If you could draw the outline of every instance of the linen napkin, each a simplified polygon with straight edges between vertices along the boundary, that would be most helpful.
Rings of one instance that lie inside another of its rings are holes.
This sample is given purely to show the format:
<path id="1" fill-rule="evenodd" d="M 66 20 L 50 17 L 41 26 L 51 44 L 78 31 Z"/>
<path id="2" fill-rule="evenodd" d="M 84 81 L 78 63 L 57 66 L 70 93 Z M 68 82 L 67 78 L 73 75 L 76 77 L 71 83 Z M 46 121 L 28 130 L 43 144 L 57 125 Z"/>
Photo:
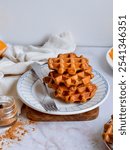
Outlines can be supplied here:
<path id="1" fill-rule="evenodd" d="M 4 78 L 0 79 L 0 95 L 7 95 L 14 96 L 16 100 L 16 103 L 18 108 L 18 112 L 20 115 L 21 111 L 22 103 L 19 98 L 17 94 L 16 89 L 17 82 L 21 74 L 25 73 L 29 68 L 29 65 L 34 62 L 38 62 L 38 63 L 42 64 L 46 63 L 48 58 L 55 57 L 59 54 L 62 53 L 67 53 L 72 52 L 75 50 L 76 46 L 72 34 L 69 32 L 65 32 L 58 35 L 52 35 L 44 45 L 40 47 L 31 46 L 12 45 L 8 44 L 8 47 L 4 54 L 4 56 L 0 61 L 0 73 L 1 71 L 4 75 Z"/>

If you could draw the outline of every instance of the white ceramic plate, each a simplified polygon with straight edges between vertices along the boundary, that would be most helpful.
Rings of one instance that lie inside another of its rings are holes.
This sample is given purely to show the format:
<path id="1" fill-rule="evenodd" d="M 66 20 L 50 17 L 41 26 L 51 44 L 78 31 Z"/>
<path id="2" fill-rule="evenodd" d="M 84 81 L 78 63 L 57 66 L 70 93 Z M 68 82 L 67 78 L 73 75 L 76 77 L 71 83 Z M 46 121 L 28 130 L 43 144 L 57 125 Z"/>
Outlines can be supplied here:
<path id="1" fill-rule="evenodd" d="M 106 100 L 109 90 L 109 86 L 107 81 L 106 80 L 98 71 L 94 70 L 93 71 L 93 72 L 95 76 L 92 80 L 93 83 L 97 85 L 97 90 L 95 95 L 92 99 L 85 103 L 80 103 L 68 104 L 61 101 L 53 97 L 53 90 L 48 88 L 50 93 L 50 94 L 54 100 L 59 110 L 55 112 L 53 111 L 46 111 L 41 105 L 39 101 L 42 99 L 44 99 L 45 95 L 46 95 L 44 85 L 39 81 L 37 77 L 31 69 L 30 71 L 28 71 L 24 74 L 21 77 L 18 82 L 17 86 L 17 90 L 18 94 L 23 102 L 24 103 L 28 106 L 38 111 L 45 113 L 59 115 L 68 115 L 77 114 L 89 111 L 99 106 Z M 47 65 L 42 66 L 44 76 L 47 76 L 50 70 L 49 70 Z"/>
<path id="2" fill-rule="evenodd" d="M 106 59 L 110 67 L 113 69 L 113 61 L 110 56 L 109 54 L 112 48 L 110 48 L 107 53 L 106 55 Z"/>

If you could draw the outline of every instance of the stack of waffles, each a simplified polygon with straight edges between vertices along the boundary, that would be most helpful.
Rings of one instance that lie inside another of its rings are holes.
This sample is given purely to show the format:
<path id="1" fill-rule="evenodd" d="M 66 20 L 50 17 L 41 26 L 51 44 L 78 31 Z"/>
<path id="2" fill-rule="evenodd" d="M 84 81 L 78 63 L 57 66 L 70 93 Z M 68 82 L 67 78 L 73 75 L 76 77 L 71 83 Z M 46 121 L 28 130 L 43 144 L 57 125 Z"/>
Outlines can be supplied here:
<path id="1" fill-rule="evenodd" d="M 113 142 L 113 116 L 110 121 L 104 125 L 104 129 L 103 138 L 105 142 L 112 144 Z"/>
<path id="2" fill-rule="evenodd" d="M 52 70 L 48 75 L 47 77 L 44 77 L 44 81 L 48 84 L 48 87 L 54 89 L 55 91 L 55 97 L 59 98 L 68 103 L 81 102 L 85 102 L 92 98 L 94 95 L 96 91 L 96 85 L 92 84 L 90 81 L 94 76 L 92 73 L 92 68 L 88 63 L 88 59 L 87 59 L 82 56 L 78 57 L 76 54 L 72 53 L 69 53 L 65 54 L 61 54 L 56 58 L 49 58 L 48 63 L 49 68 Z"/>

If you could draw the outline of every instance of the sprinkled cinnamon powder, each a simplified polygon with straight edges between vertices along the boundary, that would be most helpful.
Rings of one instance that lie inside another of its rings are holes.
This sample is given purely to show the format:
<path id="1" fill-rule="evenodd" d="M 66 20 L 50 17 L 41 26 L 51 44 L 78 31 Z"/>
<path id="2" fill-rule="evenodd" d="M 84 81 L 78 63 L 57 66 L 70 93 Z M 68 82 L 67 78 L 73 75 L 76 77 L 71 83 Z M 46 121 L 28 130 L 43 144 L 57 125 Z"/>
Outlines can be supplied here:
<path id="1" fill-rule="evenodd" d="M 27 129 L 25 129 L 26 124 L 27 125 L 31 125 L 29 124 L 35 123 L 31 121 L 31 122 L 28 120 L 23 122 L 23 121 L 20 120 L 16 122 L 1 135 L 0 136 L 0 150 L 2 150 L 2 148 L 6 146 L 6 147 L 9 146 L 17 141 L 21 141 L 24 136 L 28 133 Z M 34 131 L 34 128 L 32 128 L 32 131 Z"/>
<path id="2" fill-rule="evenodd" d="M 23 126 L 22 128 L 23 124 L 22 122 L 17 122 L 13 125 L 11 125 L 13 126 L 9 128 L 2 136 L 2 138 L 11 139 L 17 139 L 18 138 L 17 131 L 19 129 L 24 131 L 24 130 Z"/>

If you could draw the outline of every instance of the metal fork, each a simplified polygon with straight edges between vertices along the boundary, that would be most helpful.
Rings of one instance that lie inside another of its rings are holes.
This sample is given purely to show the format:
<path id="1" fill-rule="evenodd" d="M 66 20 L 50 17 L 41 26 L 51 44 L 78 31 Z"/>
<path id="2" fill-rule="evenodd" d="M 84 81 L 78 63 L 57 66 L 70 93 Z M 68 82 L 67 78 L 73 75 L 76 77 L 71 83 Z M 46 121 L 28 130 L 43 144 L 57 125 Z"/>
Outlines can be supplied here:
<path id="1" fill-rule="evenodd" d="M 38 77 L 42 83 L 42 85 L 43 83 L 46 91 L 46 95 L 42 101 L 40 101 L 41 104 L 43 108 L 47 111 L 57 111 L 58 109 L 55 103 L 52 98 L 51 98 L 46 85 L 44 81 L 43 80 L 43 72 L 42 72 L 40 64 L 39 64 L 35 62 L 32 64 L 31 63 L 31 67 L 32 69 Z"/>

